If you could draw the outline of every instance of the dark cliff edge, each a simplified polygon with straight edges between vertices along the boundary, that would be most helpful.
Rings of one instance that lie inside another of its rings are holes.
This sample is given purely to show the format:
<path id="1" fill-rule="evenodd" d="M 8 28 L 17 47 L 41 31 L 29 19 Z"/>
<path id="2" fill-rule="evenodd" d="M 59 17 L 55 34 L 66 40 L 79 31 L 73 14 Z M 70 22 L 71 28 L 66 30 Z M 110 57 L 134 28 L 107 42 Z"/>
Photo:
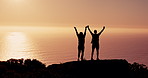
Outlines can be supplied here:
<path id="1" fill-rule="evenodd" d="M 94 60 L 76 61 L 72 61 L 59 64 L 54 64 L 47 66 L 41 62 L 35 59 L 14 59 L 10 59 L 6 61 L 0 61 L 0 78 L 148 78 L 148 70 L 146 66 L 147 65 L 136 63 L 131 64 L 126 61 L 127 60 L 121 59 L 101 60 Z"/>
<path id="2" fill-rule="evenodd" d="M 68 62 L 61 64 L 54 64 L 47 67 L 50 70 L 56 74 L 54 75 L 60 76 L 62 78 L 89 78 L 87 77 L 92 78 L 101 78 L 99 77 L 106 78 L 108 77 L 113 78 L 125 78 L 129 77 L 129 65 L 127 61 L 125 60 L 92 60 L 94 61 L 88 60 L 90 61 L 76 61 Z"/>

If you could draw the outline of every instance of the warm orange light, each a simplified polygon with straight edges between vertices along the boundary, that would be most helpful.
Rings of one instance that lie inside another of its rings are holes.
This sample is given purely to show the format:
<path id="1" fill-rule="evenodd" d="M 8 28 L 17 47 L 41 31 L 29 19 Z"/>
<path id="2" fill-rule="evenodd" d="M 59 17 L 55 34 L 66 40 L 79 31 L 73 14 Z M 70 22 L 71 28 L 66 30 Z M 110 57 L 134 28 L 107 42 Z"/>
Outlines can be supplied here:
<path id="1" fill-rule="evenodd" d="M 24 1 L 25 0 L 9 0 L 16 3 Z"/>
<path id="2" fill-rule="evenodd" d="M 5 41 L 4 45 L 3 49 L 4 47 L 3 54 L 4 52 L 3 59 L 5 59 L 6 60 L 12 58 L 17 58 L 15 59 L 24 58 L 29 58 L 29 52 L 30 46 L 27 40 L 28 40 L 24 33 L 20 32 L 9 32 L 5 38 L 6 41 Z"/>

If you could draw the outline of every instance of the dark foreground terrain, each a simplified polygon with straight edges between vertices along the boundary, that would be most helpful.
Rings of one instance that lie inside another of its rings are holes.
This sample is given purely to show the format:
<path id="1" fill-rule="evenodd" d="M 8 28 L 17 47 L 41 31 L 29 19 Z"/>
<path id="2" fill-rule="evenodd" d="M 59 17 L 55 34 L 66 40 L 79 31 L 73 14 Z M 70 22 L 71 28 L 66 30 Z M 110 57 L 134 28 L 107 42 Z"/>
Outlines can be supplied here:
<path id="1" fill-rule="evenodd" d="M 0 78 L 148 78 L 148 70 L 146 66 L 145 65 L 136 63 L 130 64 L 125 60 L 106 60 L 82 61 L 76 61 L 68 62 L 60 64 L 55 64 L 47 66 L 39 61 L 35 59 L 31 60 L 32 59 L 25 59 L 27 60 L 21 59 L 12 59 L 5 61 L 1 61 L 0 64 Z"/>

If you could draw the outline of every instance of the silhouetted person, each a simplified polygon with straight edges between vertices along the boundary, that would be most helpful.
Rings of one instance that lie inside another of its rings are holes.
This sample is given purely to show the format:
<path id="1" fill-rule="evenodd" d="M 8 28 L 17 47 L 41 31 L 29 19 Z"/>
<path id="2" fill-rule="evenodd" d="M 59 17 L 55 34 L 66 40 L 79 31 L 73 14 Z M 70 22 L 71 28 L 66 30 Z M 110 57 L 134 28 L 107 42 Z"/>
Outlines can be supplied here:
<path id="1" fill-rule="evenodd" d="M 103 28 L 98 34 L 96 29 L 95 31 L 94 29 L 94 33 L 92 33 L 92 32 L 89 27 L 90 26 L 87 26 L 90 33 L 91 33 L 92 37 L 92 42 L 91 40 L 92 45 L 92 49 L 91 60 L 93 60 L 93 56 L 95 48 L 96 48 L 97 54 L 97 60 L 99 60 L 99 37 L 104 30 L 105 29 L 105 25 Z"/>
<path id="2" fill-rule="evenodd" d="M 84 49 L 85 39 L 87 27 L 85 27 L 84 35 L 83 32 L 78 33 L 77 29 L 76 28 L 75 26 L 74 29 L 75 29 L 78 40 L 78 60 L 79 62 L 80 55 L 81 53 L 81 60 L 83 60 L 84 53 Z"/>

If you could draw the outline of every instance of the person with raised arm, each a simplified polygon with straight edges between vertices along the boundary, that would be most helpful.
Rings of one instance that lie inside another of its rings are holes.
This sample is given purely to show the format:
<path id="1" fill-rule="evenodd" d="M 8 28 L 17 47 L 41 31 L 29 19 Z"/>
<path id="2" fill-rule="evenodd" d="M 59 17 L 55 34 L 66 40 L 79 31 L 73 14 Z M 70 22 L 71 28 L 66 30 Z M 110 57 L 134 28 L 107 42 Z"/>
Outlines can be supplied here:
<path id="1" fill-rule="evenodd" d="M 89 31 L 92 36 L 92 42 L 91 40 L 92 46 L 92 51 L 91 56 L 91 60 L 95 60 L 93 58 L 95 48 L 97 52 L 97 60 L 99 60 L 99 46 L 100 48 L 99 43 L 99 37 L 104 30 L 105 28 L 105 26 L 103 26 L 103 28 L 98 34 L 96 29 L 95 31 L 94 29 L 94 34 L 90 29 L 88 25 L 87 27 Z"/>
<path id="2" fill-rule="evenodd" d="M 85 46 L 84 48 L 85 40 L 85 39 L 87 27 L 85 27 L 84 34 L 83 33 L 83 32 L 78 33 L 77 29 L 78 28 L 74 27 L 78 40 L 78 62 L 80 59 L 80 54 L 81 56 L 81 60 L 85 59 L 83 58 L 84 56 L 84 50 Z"/>

